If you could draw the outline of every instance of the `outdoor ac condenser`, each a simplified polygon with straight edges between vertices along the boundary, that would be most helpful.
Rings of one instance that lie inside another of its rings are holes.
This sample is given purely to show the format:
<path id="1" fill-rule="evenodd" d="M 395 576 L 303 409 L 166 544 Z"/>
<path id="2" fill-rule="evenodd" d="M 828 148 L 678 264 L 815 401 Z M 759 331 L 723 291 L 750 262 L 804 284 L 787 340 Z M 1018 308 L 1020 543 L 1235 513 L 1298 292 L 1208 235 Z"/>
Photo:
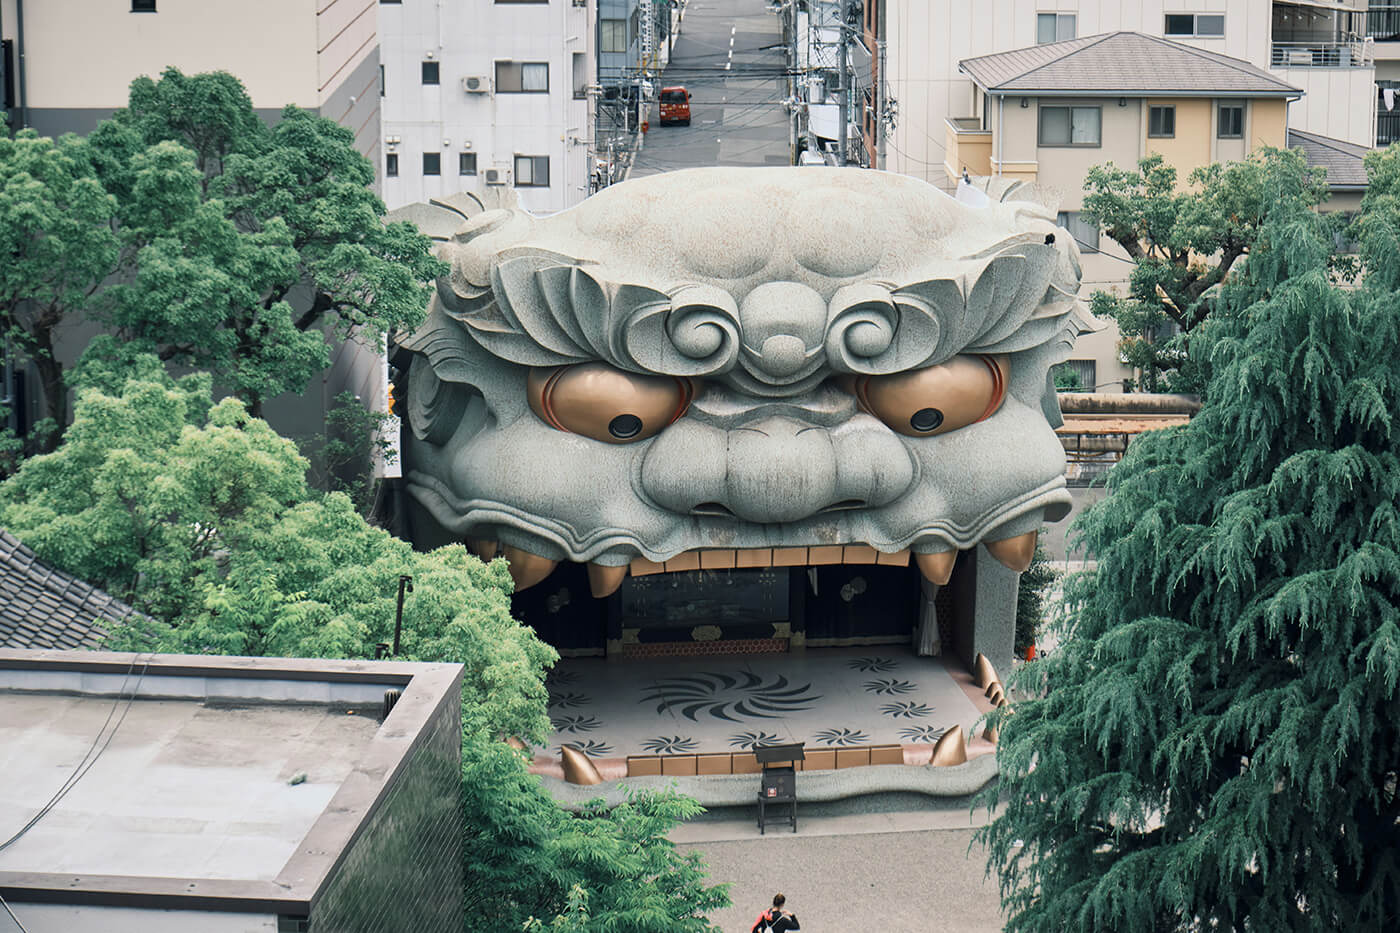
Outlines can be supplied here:
<path id="1" fill-rule="evenodd" d="M 479 75 L 471 75 L 462 78 L 462 85 L 464 92 L 472 94 L 480 94 L 489 93 L 490 89 L 488 77 Z"/>
<path id="2" fill-rule="evenodd" d="M 505 185 L 508 177 L 505 169 L 498 167 L 485 169 L 484 176 L 484 180 L 487 185 Z"/>

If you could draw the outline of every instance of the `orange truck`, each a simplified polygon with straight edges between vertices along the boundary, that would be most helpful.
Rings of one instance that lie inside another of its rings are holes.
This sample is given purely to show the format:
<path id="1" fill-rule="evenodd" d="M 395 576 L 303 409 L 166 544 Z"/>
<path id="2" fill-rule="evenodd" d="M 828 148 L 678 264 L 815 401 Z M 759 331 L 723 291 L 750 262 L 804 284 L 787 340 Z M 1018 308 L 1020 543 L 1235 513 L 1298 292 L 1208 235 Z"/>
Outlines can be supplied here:
<path id="1" fill-rule="evenodd" d="M 663 126 L 675 123 L 688 126 L 691 121 L 690 96 L 685 87 L 681 86 L 666 87 L 661 90 L 659 99 L 660 115 L 660 122 Z"/>

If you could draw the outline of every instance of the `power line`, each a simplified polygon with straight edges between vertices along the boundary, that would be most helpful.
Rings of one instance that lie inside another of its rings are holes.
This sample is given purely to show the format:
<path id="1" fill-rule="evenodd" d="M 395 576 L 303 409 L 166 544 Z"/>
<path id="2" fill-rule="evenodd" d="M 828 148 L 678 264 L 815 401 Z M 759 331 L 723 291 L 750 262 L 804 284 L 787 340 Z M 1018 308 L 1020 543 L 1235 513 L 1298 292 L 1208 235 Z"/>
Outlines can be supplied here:
<path id="1" fill-rule="evenodd" d="M 49 800 L 30 820 L 10 837 L 0 844 L 1 852 L 16 842 L 43 819 L 91 769 L 111 743 L 133 704 L 150 663 L 150 656 L 146 659 L 126 705 L 116 723 L 108 734 L 107 729 L 120 704 L 128 681 L 139 657 L 140 653 L 134 654 L 106 719 L 83 758 L 75 767 L 73 771 Z"/>
<path id="2" fill-rule="evenodd" d="M 28 930 L 10 908 L 1 895 L 0 897 L 0 907 L 2 907 L 22 933 L 28 933 Z"/>

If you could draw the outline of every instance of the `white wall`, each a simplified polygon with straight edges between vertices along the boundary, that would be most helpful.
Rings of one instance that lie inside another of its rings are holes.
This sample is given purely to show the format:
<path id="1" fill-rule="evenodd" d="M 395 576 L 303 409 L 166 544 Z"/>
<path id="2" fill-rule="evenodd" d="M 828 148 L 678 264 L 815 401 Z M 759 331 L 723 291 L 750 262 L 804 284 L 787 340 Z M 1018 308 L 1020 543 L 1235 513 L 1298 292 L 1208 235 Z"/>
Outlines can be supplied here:
<path id="1" fill-rule="evenodd" d="M 1289 104 L 1288 123 L 1290 128 L 1327 136 L 1369 147 L 1375 142 L 1376 68 L 1297 68 L 1272 71 L 1281 79 L 1305 91 L 1304 97 Z"/>
<path id="2" fill-rule="evenodd" d="M 10 907 L 29 933 L 188 933 L 193 930 L 202 933 L 275 933 L 278 927 L 276 916 L 202 911 L 188 911 L 22 903 L 7 899 Z"/>
<path id="3" fill-rule="evenodd" d="M 588 142 L 592 132 L 589 101 L 574 98 L 572 53 L 584 52 L 590 83 L 596 74 L 592 6 L 577 7 L 567 0 L 554 0 L 547 4 L 497 4 L 489 0 L 456 0 L 450 3 L 381 4 L 378 9 L 381 56 L 385 72 L 382 135 L 402 140 L 389 150 L 399 154 L 399 177 L 383 177 L 384 200 L 390 209 L 461 191 L 483 188 L 485 169 L 498 166 L 511 174 L 516 154 L 550 157 L 550 187 L 517 189 L 522 207 L 539 212 L 556 211 L 577 203 L 588 194 Z M 464 76 L 479 75 L 493 81 L 495 60 L 549 62 L 549 94 L 492 93 L 468 94 L 461 87 Z M 430 55 L 440 64 L 440 86 L 421 85 L 421 63 Z M 464 178 L 458 174 L 459 152 L 476 152 L 478 176 Z M 441 176 L 422 175 L 422 153 L 439 152 L 442 156 Z"/>

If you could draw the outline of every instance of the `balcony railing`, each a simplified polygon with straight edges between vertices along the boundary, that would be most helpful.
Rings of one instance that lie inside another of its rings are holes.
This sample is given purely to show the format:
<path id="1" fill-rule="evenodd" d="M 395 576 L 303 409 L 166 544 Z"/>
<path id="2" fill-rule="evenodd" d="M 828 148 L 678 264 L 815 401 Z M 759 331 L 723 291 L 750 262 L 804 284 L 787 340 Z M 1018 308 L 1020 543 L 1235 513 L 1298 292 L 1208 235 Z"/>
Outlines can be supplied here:
<path id="1" fill-rule="evenodd" d="M 1271 68 L 1312 67 L 1321 68 L 1372 67 L 1374 63 L 1372 44 L 1369 40 L 1307 41 L 1273 42 L 1271 49 Z"/>
<path id="2" fill-rule="evenodd" d="M 1386 112 L 1382 110 L 1377 114 L 1376 133 L 1376 139 L 1375 144 L 1378 148 L 1387 146 L 1400 140 L 1400 110 L 1393 112 Z"/>

